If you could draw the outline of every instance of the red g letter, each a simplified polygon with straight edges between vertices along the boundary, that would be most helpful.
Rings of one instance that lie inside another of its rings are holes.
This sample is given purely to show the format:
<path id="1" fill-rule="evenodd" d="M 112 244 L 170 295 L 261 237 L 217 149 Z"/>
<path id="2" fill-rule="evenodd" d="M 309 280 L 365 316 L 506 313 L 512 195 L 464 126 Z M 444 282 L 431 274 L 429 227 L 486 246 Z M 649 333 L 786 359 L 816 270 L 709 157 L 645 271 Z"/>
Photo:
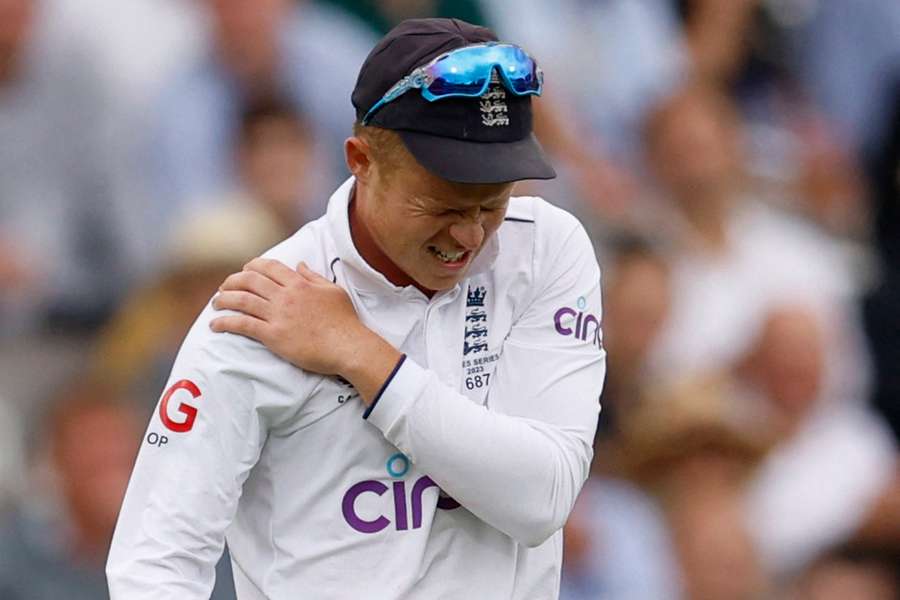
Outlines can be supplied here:
<path id="1" fill-rule="evenodd" d="M 191 430 L 195 421 L 198 412 L 196 407 L 183 403 L 179 404 L 178 410 L 186 416 L 184 422 L 174 422 L 168 415 L 168 404 L 171 397 L 178 390 L 187 390 L 196 400 L 201 394 L 199 389 L 192 381 L 184 379 L 177 382 L 170 387 L 164 395 L 160 403 L 159 414 L 163 424 L 172 431 L 177 432 L 187 432 Z"/>

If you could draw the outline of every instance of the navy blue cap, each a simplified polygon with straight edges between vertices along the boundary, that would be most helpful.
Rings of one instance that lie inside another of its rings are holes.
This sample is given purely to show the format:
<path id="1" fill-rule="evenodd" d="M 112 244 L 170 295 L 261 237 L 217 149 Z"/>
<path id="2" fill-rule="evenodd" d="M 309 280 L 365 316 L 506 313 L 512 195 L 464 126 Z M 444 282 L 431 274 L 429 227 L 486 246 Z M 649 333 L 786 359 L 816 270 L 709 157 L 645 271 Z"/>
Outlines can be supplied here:
<path id="1" fill-rule="evenodd" d="M 453 97 L 429 102 L 415 89 L 378 108 L 367 124 L 397 131 L 407 149 L 425 169 L 449 181 L 464 183 L 498 183 L 529 179 L 549 179 L 557 176 L 533 132 L 532 97 L 514 95 L 498 83 L 491 86 L 488 93 L 494 93 L 494 104 L 499 94 L 504 110 L 500 116 L 485 109 L 482 98 Z M 387 33 L 372 50 L 361 68 L 352 97 L 359 122 L 391 87 L 413 70 L 446 52 L 465 46 L 499 40 L 491 30 L 456 19 L 427 18 L 406 20 Z"/>

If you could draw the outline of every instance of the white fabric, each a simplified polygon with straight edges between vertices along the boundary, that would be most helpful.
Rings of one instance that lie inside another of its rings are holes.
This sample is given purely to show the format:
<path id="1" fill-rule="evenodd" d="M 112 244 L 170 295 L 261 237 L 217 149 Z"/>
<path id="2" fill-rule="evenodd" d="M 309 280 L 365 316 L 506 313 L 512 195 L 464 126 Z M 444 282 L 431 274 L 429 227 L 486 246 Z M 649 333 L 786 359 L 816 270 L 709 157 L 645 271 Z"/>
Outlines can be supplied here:
<path id="1" fill-rule="evenodd" d="M 747 500 L 748 530 L 755 539 L 764 565 L 772 572 L 780 574 L 795 572 L 813 560 L 821 553 L 852 535 L 877 497 L 886 490 L 895 472 L 896 453 L 890 434 L 881 422 L 861 408 L 851 407 L 824 407 L 810 417 L 792 438 L 771 452 L 751 482 Z"/>
<path id="2" fill-rule="evenodd" d="M 825 395 L 830 398 L 864 399 L 869 375 L 868 356 L 861 338 L 860 325 L 853 307 L 857 292 L 850 262 L 837 245 L 812 228 L 747 199 L 730 217 L 726 227 L 729 248 L 717 256 L 699 252 L 682 252 L 672 263 L 672 305 L 669 317 L 651 358 L 654 370 L 667 378 L 730 368 L 755 342 L 766 315 L 771 309 L 799 304 L 815 312 L 824 330 L 827 345 Z"/>
<path id="3" fill-rule="evenodd" d="M 332 195 L 327 216 L 312 223 L 267 254 L 292 266 L 303 260 L 347 289 L 362 320 L 408 356 L 364 420 L 364 406 L 349 386 L 334 378 L 308 374 L 273 356 L 262 345 L 240 336 L 212 333 L 207 326 L 214 313 L 208 306 L 195 323 L 176 361 L 169 384 L 189 378 L 201 392 L 195 399 L 183 388 L 172 396 L 167 415 L 182 422 L 181 402 L 197 408 L 196 422 L 190 432 L 169 431 L 155 413 L 136 465 L 115 534 L 107 569 L 112 600 L 209 598 L 215 564 L 227 536 L 239 598 L 470 598 L 473 590 L 484 598 L 552 598 L 558 595 L 562 545 L 561 528 L 588 473 L 605 365 L 598 327 L 590 327 L 587 315 L 600 316 L 599 270 L 588 237 L 575 218 L 537 198 L 513 198 L 506 221 L 462 284 L 428 299 L 413 287 L 395 288 L 361 259 L 350 238 L 347 211 L 352 179 Z M 150 445 L 154 433 L 169 438 L 165 446 Z M 488 345 L 464 354 L 465 343 Z M 485 329 L 487 333 L 466 338 L 464 333 Z M 585 341 L 573 334 L 588 329 Z M 454 508 L 444 492 L 463 506 Z"/>

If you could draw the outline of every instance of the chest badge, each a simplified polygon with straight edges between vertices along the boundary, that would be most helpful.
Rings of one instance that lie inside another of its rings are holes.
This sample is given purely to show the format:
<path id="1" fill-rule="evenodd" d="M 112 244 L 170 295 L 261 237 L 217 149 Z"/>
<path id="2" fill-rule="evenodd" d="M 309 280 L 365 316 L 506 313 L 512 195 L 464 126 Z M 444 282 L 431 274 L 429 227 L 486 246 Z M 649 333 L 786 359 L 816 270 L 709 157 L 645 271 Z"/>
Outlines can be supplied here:
<path id="1" fill-rule="evenodd" d="M 469 286 L 467 296 L 463 342 L 463 359 L 462 363 L 463 375 L 462 384 L 467 391 L 474 392 L 480 396 L 479 392 L 490 385 L 492 363 L 498 359 L 498 353 L 489 354 L 488 332 L 488 317 L 485 308 L 487 289 L 483 286 L 473 287 Z"/>
<path id="2" fill-rule="evenodd" d="M 463 351 L 464 356 L 488 350 L 487 338 L 488 334 L 487 321 L 487 315 L 484 309 L 484 305 L 487 292 L 485 286 L 479 286 L 473 289 L 470 285 L 467 294 L 466 313 L 465 320 L 466 324 L 464 336 Z"/>

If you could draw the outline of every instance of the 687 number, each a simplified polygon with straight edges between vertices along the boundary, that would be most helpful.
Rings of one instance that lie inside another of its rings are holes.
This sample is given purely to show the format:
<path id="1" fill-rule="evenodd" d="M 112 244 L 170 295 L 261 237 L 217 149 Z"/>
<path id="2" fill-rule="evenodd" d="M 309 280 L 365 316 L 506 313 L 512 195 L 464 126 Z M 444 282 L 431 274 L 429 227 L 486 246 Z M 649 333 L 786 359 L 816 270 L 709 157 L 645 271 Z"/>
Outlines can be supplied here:
<path id="1" fill-rule="evenodd" d="M 471 390 L 488 386 L 489 382 L 490 374 L 485 374 L 481 375 L 468 376 L 465 380 L 465 385 L 468 390 Z"/>

